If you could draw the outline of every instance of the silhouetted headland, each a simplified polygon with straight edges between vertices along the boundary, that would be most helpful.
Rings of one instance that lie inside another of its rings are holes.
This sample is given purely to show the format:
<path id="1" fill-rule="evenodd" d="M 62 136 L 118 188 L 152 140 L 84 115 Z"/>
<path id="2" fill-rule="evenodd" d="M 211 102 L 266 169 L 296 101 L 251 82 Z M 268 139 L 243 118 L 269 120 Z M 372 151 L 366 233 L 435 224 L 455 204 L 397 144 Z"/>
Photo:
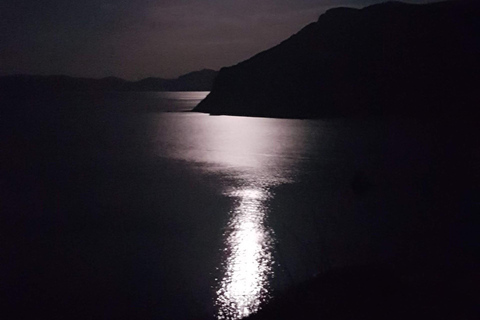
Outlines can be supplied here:
<path id="1" fill-rule="evenodd" d="M 108 77 L 99 79 L 85 78 L 79 78 L 62 75 L 43 76 L 37 75 L 15 75 L 0 77 L 0 92 L 3 94 L 17 94 L 41 92 L 55 92 L 112 91 L 207 91 L 211 90 L 212 83 L 217 74 L 217 71 L 206 69 L 193 72 L 181 76 L 175 79 L 167 79 L 152 77 L 147 78 L 137 81 L 129 81 L 115 77 Z"/>
<path id="2" fill-rule="evenodd" d="M 370 6 L 362 9 L 342 8 L 331 9 L 296 34 L 278 45 L 234 66 L 221 69 L 210 94 L 193 111 L 217 114 L 297 118 L 384 116 L 393 115 L 426 117 L 447 116 L 467 116 L 473 114 L 480 101 L 480 95 L 476 87 L 479 83 L 480 65 L 480 43 L 479 30 L 480 4 L 476 1 L 463 0 L 418 5 L 390 2 Z"/>

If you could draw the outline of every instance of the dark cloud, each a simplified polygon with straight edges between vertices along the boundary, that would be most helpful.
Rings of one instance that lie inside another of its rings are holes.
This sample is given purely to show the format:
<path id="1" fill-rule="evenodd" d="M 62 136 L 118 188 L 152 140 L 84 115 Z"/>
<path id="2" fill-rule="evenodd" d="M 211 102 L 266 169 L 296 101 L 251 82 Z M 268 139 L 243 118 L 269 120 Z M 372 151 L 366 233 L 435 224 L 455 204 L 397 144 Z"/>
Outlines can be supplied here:
<path id="1" fill-rule="evenodd" d="M 78 76 L 97 77 L 112 75 L 133 79 L 149 76 L 173 77 L 187 72 L 204 68 L 218 69 L 223 66 L 232 65 L 276 44 L 299 30 L 329 8 L 339 6 L 359 7 L 382 1 L 368 0 L 268 0 L 264 1 L 242 0 L 90 0 L 75 1 L 55 0 L 1 0 L 0 5 L 0 62 L 0 74 L 22 73 L 67 74 Z M 410 2 L 432 2 L 427 0 Z"/>

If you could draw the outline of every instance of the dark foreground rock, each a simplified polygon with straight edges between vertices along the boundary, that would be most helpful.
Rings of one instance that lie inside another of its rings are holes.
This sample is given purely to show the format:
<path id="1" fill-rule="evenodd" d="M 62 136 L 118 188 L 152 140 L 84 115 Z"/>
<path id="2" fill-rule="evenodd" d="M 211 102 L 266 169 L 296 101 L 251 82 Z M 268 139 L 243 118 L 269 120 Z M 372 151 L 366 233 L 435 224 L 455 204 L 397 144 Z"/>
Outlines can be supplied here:
<path id="1" fill-rule="evenodd" d="M 479 311 L 474 299 L 473 290 L 468 294 L 459 290 L 458 282 L 466 279 L 467 275 L 456 274 L 447 279 L 436 279 L 432 274 L 412 273 L 407 272 L 401 273 L 385 266 L 356 266 L 331 271 L 291 290 L 277 298 L 258 313 L 247 318 L 252 320 L 311 319 L 338 320 L 353 319 L 477 319 Z"/>
<path id="2" fill-rule="evenodd" d="M 389 2 L 360 9 L 340 8 L 329 10 L 313 23 L 280 44 L 232 67 L 221 69 L 209 96 L 196 107 L 194 111 L 218 114 L 276 117 L 309 118 L 335 116 L 399 115 L 428 117 L 473 115 L 480 100 L 480 95 L 475 86 L 479 83 L 480 57 L 480 4 L 476 1 L 463 0 L 420 5 Z"/>

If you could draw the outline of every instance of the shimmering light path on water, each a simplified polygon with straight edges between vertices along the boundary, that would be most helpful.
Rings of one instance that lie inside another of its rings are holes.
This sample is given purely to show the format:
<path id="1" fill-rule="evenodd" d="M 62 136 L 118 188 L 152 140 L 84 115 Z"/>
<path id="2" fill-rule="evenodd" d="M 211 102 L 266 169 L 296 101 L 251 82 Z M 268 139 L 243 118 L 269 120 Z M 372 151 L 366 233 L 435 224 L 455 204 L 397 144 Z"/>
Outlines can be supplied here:
<path id="1" fill-rule="evenodd" d="M 225 233 L 225 250 L 224 275 L 220 281 L 217 293 L 216 304 L 218 308 L 218 319 L 240 319 L 258 310 L 261 304 L 269 299 L 269 279 L 272 275 L 273 257 L 272 253 L 273 247 L 272 231 L 266 227 L 265 222 L 267 208 L 265 202 L 269 195 L 266 190 L 250 188 L 233 191 L 231 196 L 238 197 L 238 206 L 233 209 L 228 226 Z"/>
<path id="2" fill-rule="evenodd" d="M 317 157 L 315 147 L 323 132 L 317 128 L 318 123 L 295 120 L 218 116 L 211 116 L 193 113 L 189 114 L 172 113 L 158 118 L 156 125 L 159 130 L 158 134 L 154 134 L 156 150 L 160 156 L 198 164 L 206 173 L 222 177 L 221 191 L 223 195 L 234 200 L 232 206 L 224 212 L 228 217 L 228 222 L 224 225 L 223 241 L 218 248 L 221 253 L 221 262 L 218 266 L 217 278 L 212 284 L 214 291 L 214 313 L 218 319 L 240 319 L 258 311 L 272 295 L 273 279 L 278 277 L 274 273 L 279 271 L 278 265 L 274 258 L 274 247 L 277 243 L 276 236 L 269 223 L 269 218 L 273 213 L 268 204 L 274 200 L 273 188 L 296 181 L 297 170 L 303 162 Z M 172 145 L 171 137 L 175 137 L 176 144 Z"/>

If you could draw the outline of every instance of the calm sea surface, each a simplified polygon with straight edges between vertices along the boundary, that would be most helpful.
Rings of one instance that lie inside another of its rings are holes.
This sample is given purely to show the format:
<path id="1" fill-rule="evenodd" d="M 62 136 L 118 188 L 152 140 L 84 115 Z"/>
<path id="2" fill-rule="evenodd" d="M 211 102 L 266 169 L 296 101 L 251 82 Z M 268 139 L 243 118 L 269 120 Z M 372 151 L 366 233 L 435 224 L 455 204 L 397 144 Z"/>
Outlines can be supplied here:
<path id="1" fill-rule="evenodd" d="M 452 201 L 438 199 L 447 191 L 437 186 L 446 184 L 437 173 L 460 163 L 448 155 L 452 150 L 460 152 L 462 159 L 474 159 L 469 149 L 443 144 L 435 125 L 421 121 L 365 120 L 297 120 L 216 116 L 186 112 L 206 96 L 208 92 L 146 92 L 34 98 L 11 102 L 9 115 L 3 123 L 2 190 L 3 203 L 1 287 L 3 299 L 19 316 L 42 315 L 52 318 L 111 319 L 185 319 L 196 318 L 239 319 L 256 311 L 276 294 L 331 268 L 359 264 L 392 263 L 419 264 L 424 258 L 437 267 L 466 254 L 473 237 L 467 221 L 474 202 L 468 185 L 452 188 Z M 463 214 L 467 220 L 459 221 L 448 214 L 437 216 L 438 209 Z"/>

